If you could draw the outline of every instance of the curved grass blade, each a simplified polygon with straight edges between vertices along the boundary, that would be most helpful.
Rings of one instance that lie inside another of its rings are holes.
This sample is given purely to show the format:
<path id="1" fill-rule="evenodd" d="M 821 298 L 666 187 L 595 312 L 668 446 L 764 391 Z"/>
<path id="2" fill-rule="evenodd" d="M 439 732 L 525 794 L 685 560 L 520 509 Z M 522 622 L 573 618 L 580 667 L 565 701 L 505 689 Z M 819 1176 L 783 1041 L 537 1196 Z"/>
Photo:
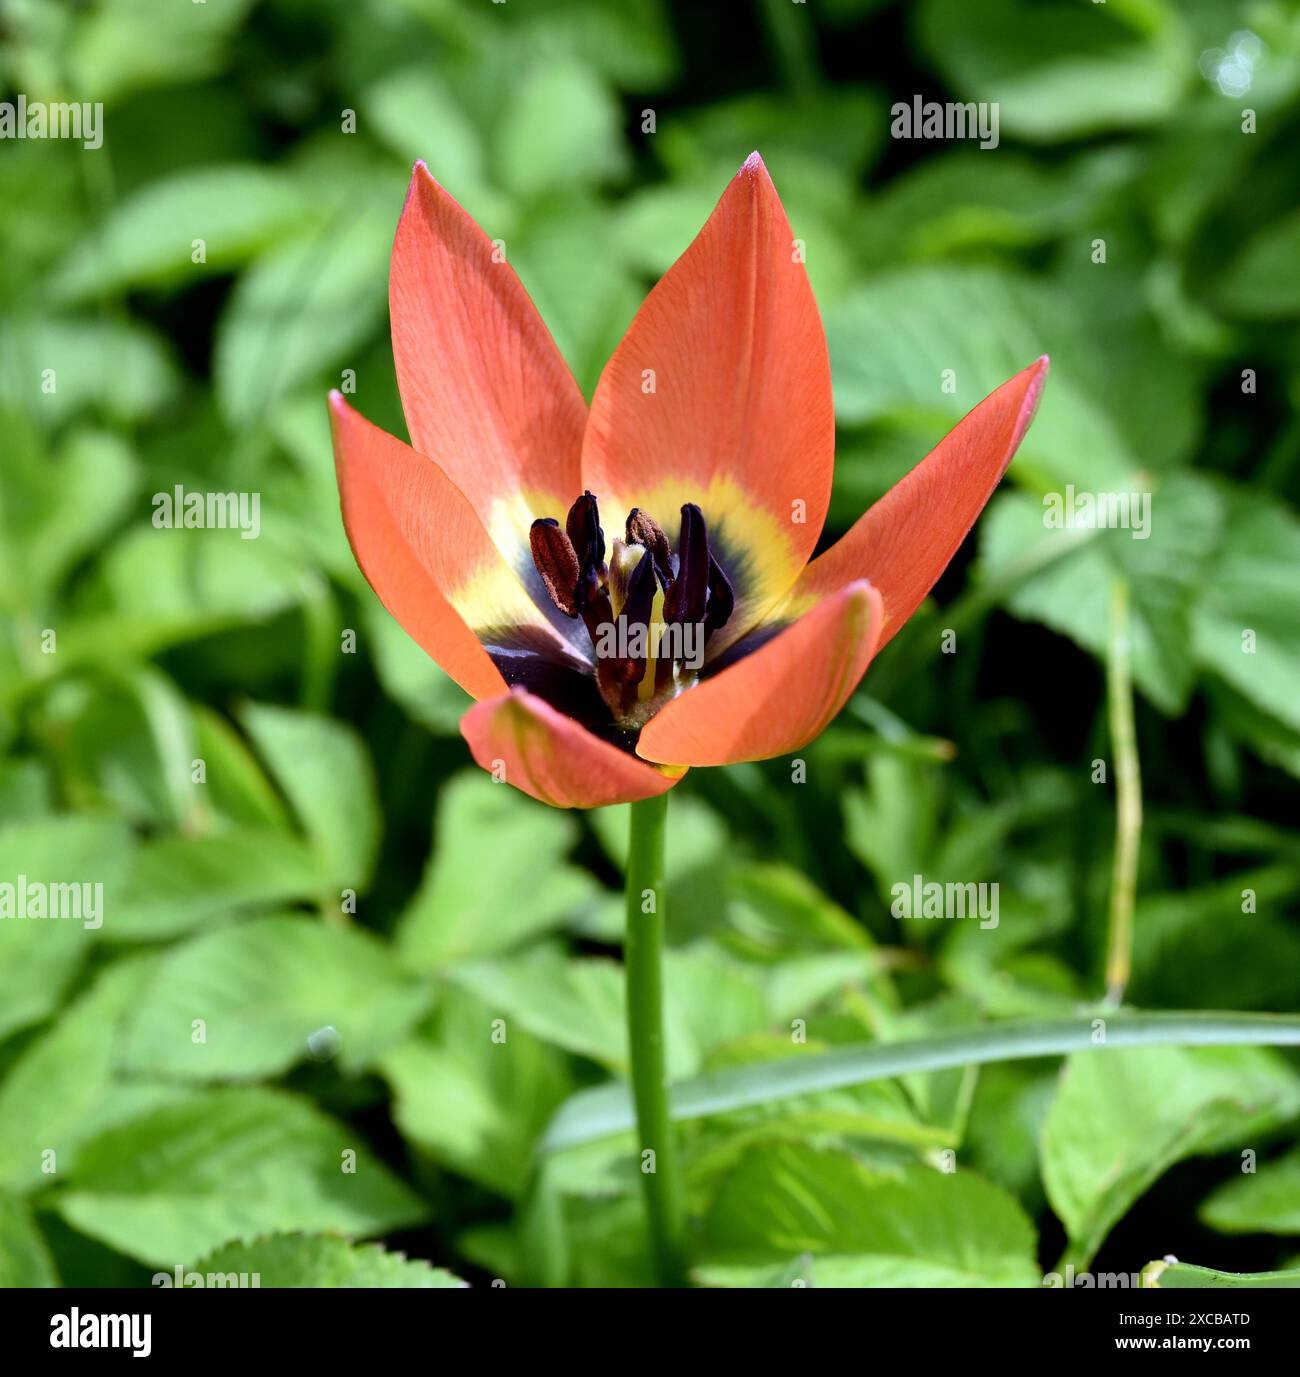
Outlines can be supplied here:
<path id="1" fill-rule="evenodd" d="M 1183 1288 L 1206 1289 L 1250 1289 L 1271 1288 L 1300 1289 L 1300 1269 L 1259 1273 L 1239 1274 L 1177 1262 L 1158 1261 L 1150 1264 L 1143 1270 L 1143 1286 L 1152 1289 Z"/>
<path id="2" fill-rule="evenodd" d="M 1067 1019 L 1013 1021 L 913 1040 L 845 1046 L 826 1052 L 744 1066 L 699 1076 L 671 1086 L 672 1119 L 684 1121 L 800 1095 L 909 1074 L 1011 1060 L 1135 1046 L 1300 1045 L 1300 1016 L 1211 1012 L 1157 1012 L 1110 1015 L 1092 1014 Z M 539 1152 L 551 1153 L 632 1129 L 634 1123 L 632 1104 L 625 1084 L 611 1083 L 579 1092 L 561 1105 L 540 1141 Z"/>

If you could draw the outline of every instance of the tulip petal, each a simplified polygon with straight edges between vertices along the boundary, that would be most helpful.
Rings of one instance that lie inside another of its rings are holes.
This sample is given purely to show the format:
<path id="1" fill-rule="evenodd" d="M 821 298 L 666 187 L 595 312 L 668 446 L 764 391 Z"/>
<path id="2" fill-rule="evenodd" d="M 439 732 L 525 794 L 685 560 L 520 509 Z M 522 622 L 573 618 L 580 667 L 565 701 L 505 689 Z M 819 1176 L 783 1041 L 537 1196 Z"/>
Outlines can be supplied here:
<path id="1" fill-rule="evenodd" d="M 680 765 L 717 765 L 763 759 L 797 750 L 817 736 L 840 710 L 857 685 L 877 649 L 883 618 L 880 594 L 865 581 L 856 581 L 834 593 L 744 658 L 682 693 L 654 716 L 641 733 L 637 752 L 647 759 Z"/>
<path id="2" fill-rule="evenodd" d="M 634 801 L 658 795 L 674 786 L 684 771 L 664 772 L 600 738 L 535 695 L 520 688 L 476 704 L 462 717 L 460 729 L 478 765 L 542 802 L 561 808 L 589 808 Z"/>
<path id="3" fill-rule="evenodd" d="M 1033 417 L 1050 363 L 1045 355 L 988 395 L 914 468 L 869 509 L 840 540 L 806 567 L 781 614 L 795 616 L 852 580 L 866 578 L 882 595 L 886 616 L 880 644 L 885 645 L 913 613 L 946 568 L 1000 481 Z"/>
<path id="4" fill-rule="evenodd" d="M 539 662 L 589 675 L 589 666 L 577 661 L 502 558 L 467 499 L 435 463 L 363 418 L 335 391 L 330 396 L 331 423 L 344 524 L 358 564 L 385 607 L 428 654 L 465 690 L 477 698 L 494 696 L 535 671 Z"/>
<path id="5" fill-rule="evenodd" d="M 833 470 L 834 425 L 829 362 L 822 323 L 788 220 L 763 162 L 756 153 L 741 167 L 698 236 L 647 297 L 599 380 L 585 434 L 582 461 L 584 485 L 619 512 L 640 506 L 670 530 L 683 503 L 697 503 L 706 517 L 710 543 L 735 587 L 738 608 L 711 645 L 713 652 L 738 639 L 777 598 L 791 587 L 815 546 L 827 511 Z"/>
<path id="6" fill-rule="evenodd" d="M 466 496 L 514 569 L 527 549 L 527 529 L 533 517 L 563 512 L 580 490 L 580 455 L 587 408 L 575 380 L 512 267 L 483 231 L 433 178 L 422 162 L 416 164 L 395 238 L 390 275 L 390 307 L 394 358 L 405 417 L 414 447 L 437 462 Z"/>

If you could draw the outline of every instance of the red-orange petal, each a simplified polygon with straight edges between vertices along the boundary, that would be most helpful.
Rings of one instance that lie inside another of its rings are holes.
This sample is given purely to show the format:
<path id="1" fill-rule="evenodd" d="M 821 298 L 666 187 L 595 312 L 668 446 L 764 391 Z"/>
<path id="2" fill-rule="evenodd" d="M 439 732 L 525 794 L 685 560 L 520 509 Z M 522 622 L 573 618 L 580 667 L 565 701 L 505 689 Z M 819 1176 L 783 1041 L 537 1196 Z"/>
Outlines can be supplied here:
<path id="1" fill-rule="evenodd" d="M 359 566 L 385 607 L 425 651 L 465 690 L 479 699 L 503 693 L 507 683 L 484 648 L 479 636 L 524 629 L 538 645 L 553 645 L 556 659 L 565 658 L 564 645 L 502 558 L 467 499 L 434 462 L 363 418 L 335 391 L 330 396 L 331 424 L 344 525 Z"/>
<path id="2" fill-rule="evenodd" d="M 1000 481 L 1031 421 L 1048 372 L 1049 360 L 1044 355 L 987 396 L 916 466 L 867 511 L 838 542 L 805 568 L 783 612 L 796 614 L 853 580 L 867 578 L 882 596 L 886 616 L 880 644 L 885 645 L 913 613 L 946 568 Z"/>
<path id="3" fill-rule="evenodd" d="M 699 503 L 708 523 L 710 543 L 730 552 L 739 568 L 738 607 L 723 639 L 733 639 L 792 585 L 816 544 L 827 510 L 833 471 L 834 423 L 829 362 L 823 327 L 795 238 L 763 161 L 754 153 L 733 179 L 698 236 L 648 296 L 598 381 L 585 436 L 582 463 L 584 485 L 620 513 L 639 505 L 672 530 L 682 503 Z"/>
<path id="4" fill-rule="evenodd" d="M 817 736 L 839 711 L 858 684 L 878 646 L 883 618 L 880 594 L 865 581 L 856 581 L 837 591 L 748 656 L 672 700 L 653 717 L 641 733 L 637 752 L 647 759 L 679 765 L 717 765 L 763 759 L 797 750 Z"/>
<path id="5" fill-rule="evenodd" d="M 676 784 L 683 771 L 664 772 L 605 742 L 575 721 L 524 689 L 518 688 L 469 708 L 459 726 L 476 762 L 497 778 L 552 806 L 591 808 L 634 801 L 662 794 Z"/>
<path id="6" fill-rule="evenodd" d="M 416 163 L 397 230 L 391 262 L 390 305 L 394 357 L 405 417 L 414 447 L 440 464 L 469 500 L 504 551 L 517 539 L 526 547 L 528 524 L 534 516 L 564 510 L 580 490 L 580 456 L 587 409 L 580 390 L 504 252 L 433 178 L 423 163 Z"/>

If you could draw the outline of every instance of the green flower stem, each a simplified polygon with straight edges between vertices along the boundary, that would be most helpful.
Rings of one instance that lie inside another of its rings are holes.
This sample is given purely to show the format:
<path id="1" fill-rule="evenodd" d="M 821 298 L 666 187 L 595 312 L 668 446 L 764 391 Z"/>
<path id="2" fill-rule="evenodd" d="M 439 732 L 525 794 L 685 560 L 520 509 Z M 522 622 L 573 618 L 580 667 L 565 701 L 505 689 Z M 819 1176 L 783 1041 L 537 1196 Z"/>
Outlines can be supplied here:
<path id="1" fill-rule="evenodd" d="M 1128 582 L 1120 577 L 1112 588 L 1107 659 L 1107 695 L 1117 803 L 1116 833 L 1109 912 L 1105 976 L 1107 1005 L 1119 1007 L 1131 975 L 1137 870 L 1143 817 L 1139 758 L 1136 738 L 1131 667 L 1129 592 Z"/>
<path id="2" fill-rule="evenodd" d="M 669 1105 L 664 1031 L 662 963 L 665 903 L 664 860 L 668 794 L 631 803 L 630 839 L 626 878 L 626 923 L 625 958 L 630 1066 L 647 1221 L 657 1276 L 662 1286 L 685 1285 L 685 1211 Z"/>

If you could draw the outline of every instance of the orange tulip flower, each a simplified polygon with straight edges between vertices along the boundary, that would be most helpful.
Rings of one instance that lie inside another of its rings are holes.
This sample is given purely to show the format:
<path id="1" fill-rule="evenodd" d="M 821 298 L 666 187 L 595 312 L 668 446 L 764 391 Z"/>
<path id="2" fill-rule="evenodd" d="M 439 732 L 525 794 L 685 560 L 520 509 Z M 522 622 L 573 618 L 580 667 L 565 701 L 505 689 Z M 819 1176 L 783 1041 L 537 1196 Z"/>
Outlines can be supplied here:
<path id="1" fill-rule="evenodd" d="M 832 547 L 810 562 L 831 496 L 834 438 L 830 367 L 821 319 L 783 207 L 759 155 L 746 160 L 694 241 L 648 296 L 600 377 L 590 410 L 518 277 L 492 242 L 421 164 L 416 164 L 395 238 L 389 286 L 397 379 L 413 448 L 370 424 L 334 392 L 329 400 L 344 521 L 357 562 L 385 606 L 432 658 L 476 700 L 460 725 L 476 761 L 534 797 L 558 807 L 591 807 L 652 797 L 671 788 L 689 767 L 757 760 L 796 751 L 819 734 L 847 701 L 875 654 L 914 612 L 952 558 L 1003 474 L 1031 420 L 1048 368 L 1041 357 L 989 395 Z M 622 533 L 608 541 L 601 521 L 617 516 Z"/>

